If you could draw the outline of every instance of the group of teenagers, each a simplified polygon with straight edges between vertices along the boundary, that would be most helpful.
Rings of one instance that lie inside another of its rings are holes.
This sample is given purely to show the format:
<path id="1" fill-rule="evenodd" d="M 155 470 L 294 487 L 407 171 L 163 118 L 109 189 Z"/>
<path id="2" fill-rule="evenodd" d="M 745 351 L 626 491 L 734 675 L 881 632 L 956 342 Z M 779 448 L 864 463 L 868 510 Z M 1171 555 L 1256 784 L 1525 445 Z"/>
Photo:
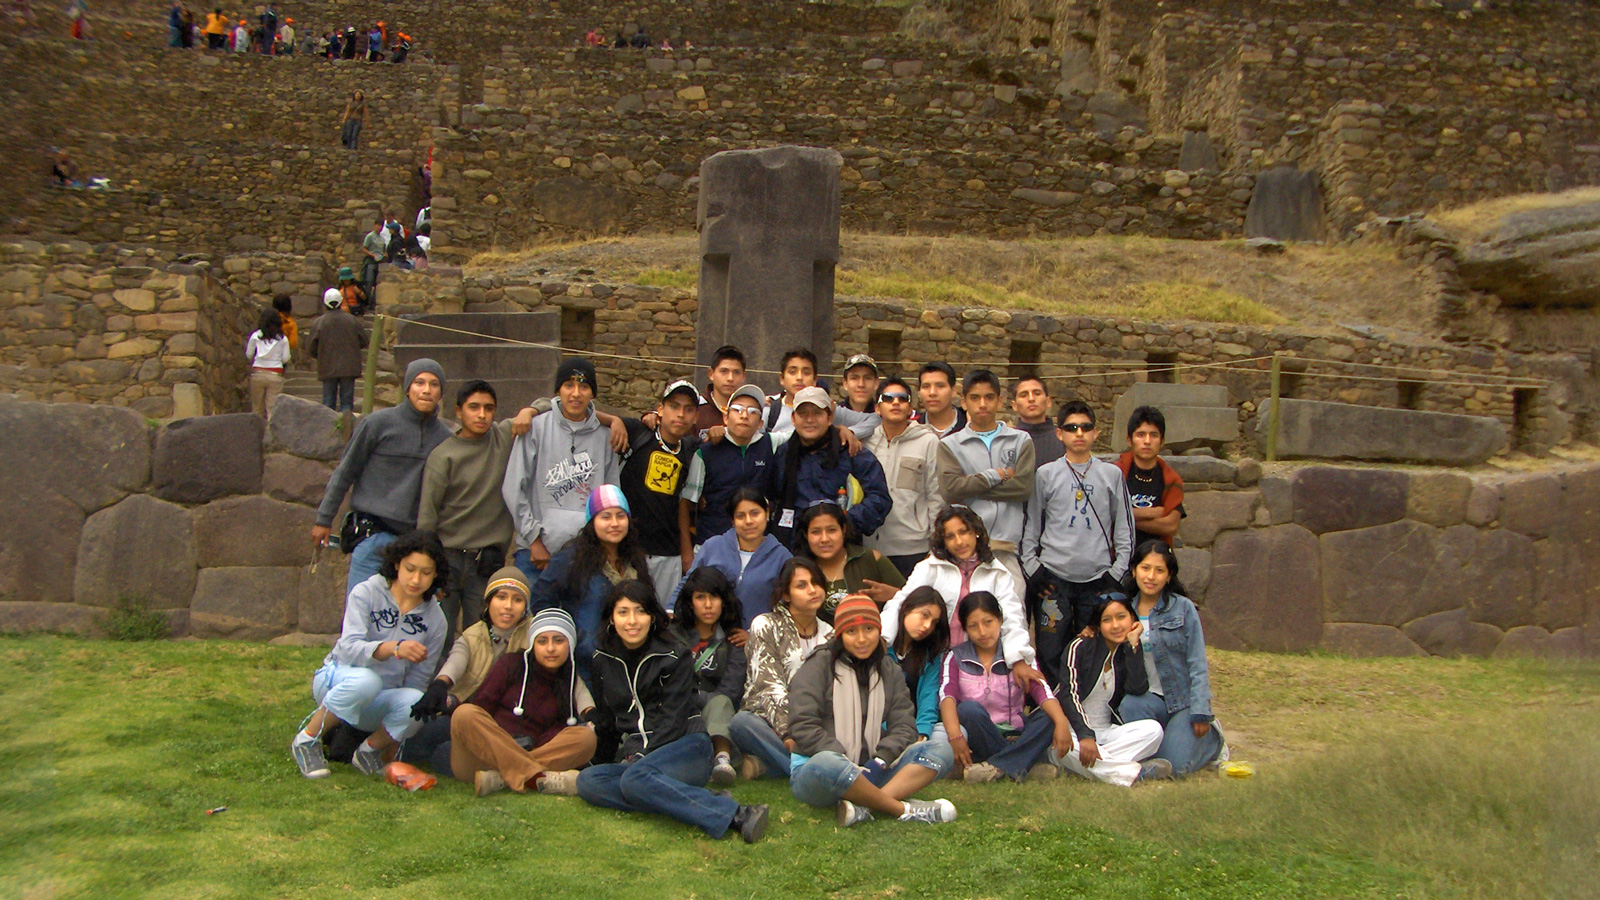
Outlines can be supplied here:
<path id="1" fill-rule="evenodd" d="M 817 381 L 817 360 L 804 348 L 785 353 L 778 395 L 745 383 L 744 355 L 727 346 L 717 351 L 705 389 L 676 380 L 643 418 L 613 416 L 596 410 L 596 370 L 581 357 L 561 362 L 551 398 L 502 418 L 492 385 L 472 380 L 455 392 L 455 429 L 439 417 L 446 376 L 433 360 L 415 360 L 404 373 L 405 402 L 362 418 L 329 482 L 311 536 L 320 548 L 334 541 L 351 557 L 342 633 L 311 681 L 316 708 L 295 732 L 290 752 L 305 777 L 326 777 L 330 758 L 374 775 L 397 760 L 470 782 L 480 797 L 501 790 L 577 795 L 595 806 L 665 815 L 717 836 L 759 840 L 768 826 L 767 806 L 741 804 L 725 789 L 743 779 L 787 778 L 798 801 L 835 810 L 840 826 L 882 817 L 933 823 L 953 821 L 953 803 L 914 797 L 944 776 L 976 783 L 1056 778 L 1062 771 L 1120 786 L 1184 776 L 1216 762 L 1227 750 L 1214 721 L 1200 616 L 1182 588 L 1172 542 L 1183 514 L 1182 480 L 1160 457 L 1166 423 L 1158 409 L 1143 406 L 1128 419 L 1129 450 L 1114 463 L 1095 457 L 1096 416 L 1081 400 L 1063 402 L 1053 422 L 1044 381 L 1028 376 L 1009 386 L 1018 426 L 1001 423 L 1002 381 L 985 369 L 958 378 L 945 362 L 923 366 L 916 392 L 862 355 L 847 359 L 837 403 Z"/>

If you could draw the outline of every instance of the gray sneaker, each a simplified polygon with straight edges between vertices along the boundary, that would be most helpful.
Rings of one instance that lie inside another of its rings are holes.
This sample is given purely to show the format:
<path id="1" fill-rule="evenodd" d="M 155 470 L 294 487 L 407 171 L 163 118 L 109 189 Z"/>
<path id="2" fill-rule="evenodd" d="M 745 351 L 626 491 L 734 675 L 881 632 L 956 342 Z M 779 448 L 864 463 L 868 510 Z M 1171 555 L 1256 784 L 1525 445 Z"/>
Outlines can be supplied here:
<path id="1" fill-rule="evenodd" d="M 361 773 L 367 775 L 379 775 L 383 770 L 385 765 L 381 751 L 367 748 L 363 745 L 357 747 L 352 757 L 352 765 Z"/>
<path id="2" fill-rule="evenodd" d="M 291 743 L 291 755 L 304 777 L 313 779 L 328 777 L 330 770 L 319 739 L 303 742 L 296 741 Z"/>
<path id="3" fill-rule="evenodd" d="M 900 817 L 900 821 L 917 821 L 932 824 L 953 822 L 957 816 L 957 811 L 954 805 L 946 799 L 941 798 L 931 801 L 908 799 L 903 802 L 905 809 Z"/>
<path id="4" fill-rule="evenodd" d="M 1168 760 L 1157 757 L 1145 761 L 1142 765 L 1138 781 L 1142 782 L 1157 780 L 1171 780 L 1174 776 L 1174 768 Z"/>
<path id="5" fill-rule="evenodd" d="M 986 784 L 1001 780 L 1005 777 L 1004 772 L 992 764 L 985 762 L 980 762 L 966 768 L 963 778 L 966 783 L 973 784 Z"/>
<path id="6" fill-rule="evenodd" d="M 716 784 L 725 786 L 735 784 L 738 774 L 730 763 L 717 762 L 714 766 L 711 773 L 711 781 Z"/>
<path id="7" fill-rule="evenodd" d="M 475 773 L 474 782 L 475 796 L 482 797 L 504 790 L 507 786 L 500 772 L 490 769 L 484 769 Z"/>
<path id="8" fill-rule="evenodd" d="M 836 822 L 841 827 L 849 827 L 873 819 L 871 811 L 865 807 L 841 799 L 836 806 Z"/>

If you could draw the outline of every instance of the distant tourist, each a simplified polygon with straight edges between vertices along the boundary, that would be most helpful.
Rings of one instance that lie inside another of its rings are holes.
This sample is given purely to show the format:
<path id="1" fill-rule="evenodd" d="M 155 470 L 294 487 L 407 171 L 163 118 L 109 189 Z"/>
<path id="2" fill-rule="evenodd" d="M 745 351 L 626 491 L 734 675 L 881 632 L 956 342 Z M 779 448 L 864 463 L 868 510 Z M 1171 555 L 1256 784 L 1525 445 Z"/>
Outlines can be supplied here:
<path id="1" fill-rule="evenodd" d="M 207 18 L 203 32 L 207 40 L 208 48 L 212 50 L 225 50 L 228 36 L 229 24 L 228 18 L 222 14 L 220 7 L 217 7 Z"/>
<path id="2" fill-rule="evenodd" d="M 603 47 L 605 43 L 604 39 L 595 29 L 591 29 L 585 36 L 584 41 L 585 45 L 591 47 Z"/>
<path id="3" fill-rule="evenodd" d="M 354 407 L 354 383 L 362 371 L 363 362 L 361 353 L 368 339 L 359 320 L 344 308 L 344 297 L 338 288 L 329 287 L 323 297 L 324 312 L 309 326 L 307 337 L 307 352 L 317 363 L 317 378 L 322 382 L 322 396 L 324 405 L 337 411 L 352 412 Z"/>
<path id="4" fill-rule="evenodd" d="M 375 220 L 371 231 L 366 234 L 363 239 L 362 250 L 364 255 L 362 271 L 362 282 L 369 301 L 375 304 L 375 290 L 378 277 L 378 266 L 387 253 L 387 241 L 384 235 L 384 220 L 380 215 Z"/>
<path id="5" fill-rule="evenodd" d="M 364 315 L 368 308 L 369 295 L 355 280 L 354 271 L 348 266 L 343 266 L 339 269 L 338 276 L 339 282 L 338 289 L 341 295 L 345 309 L 354 315 Z"/>
<path id="6" fill-rule="evenodd" d="M 299 348 L 300 344 L 297 324 L 292 313 L 292 300 L 289 295 L 280 293 L 273 296 L 272 307 L 279 313 L 283 332 L 289 344 L 291 351 Z"/>
<path id="7" fill-rule="evenodd" d="M 181 0 L 174 0 L 168 12 L 168 47 L 182 47 L 184 43 L 183 34 L 183 16 L 184 12 Z"/>
<path id="8" fill-rule="evenodd" d="M 66 14 L 70 22 L 70 36 L 75 39 L 82 40 L 89 40 L 89 29 L 87 0 L 72 0 L 66 10 Z"/>
<path id="9" fill-rule="evenodd" d="M 257 330 L 248 337 L 245 352 L 250 364 L 249 395 L 252 412 L 266 417 L 283 384 L 283 372 L 288 363 L 291 349 L 283 331 L 281 318 L 277 310 L 269 308 L 262 311 Z"/>
<path id="10" fill-rule="evenodd" d="M 51 153 L 51 175 L 53 182 L 59 186 L 68 187 L 81 187 L 78 167 L 71 159 L 67 151 L 60 148 L 54 148 Z"/>
<path id="11" fill-rule="evenodd" d="M 367 121 L 367 106 L 363 91 L 357 89 L 347 103 L 342 117 L 341 142 L 346 149 L 357 150 L 360 133 Z"/>
<path id="12" fill-rule="evenodd" d="M 397 64 L 404 63 L 408 55 L 411 48 L 411 39 L 408 34 L 401 32 L 397 35 L 397 39 L 391 59 L 391 62 Z"/>
<path id="13" fill-rule="evenodd" d="M 245 53 L 249 48 L 250 38 L 246 28 L 246 23 L 242 18 L 237 24 L 233 31 L 231 48 L 234 53 Z"/>

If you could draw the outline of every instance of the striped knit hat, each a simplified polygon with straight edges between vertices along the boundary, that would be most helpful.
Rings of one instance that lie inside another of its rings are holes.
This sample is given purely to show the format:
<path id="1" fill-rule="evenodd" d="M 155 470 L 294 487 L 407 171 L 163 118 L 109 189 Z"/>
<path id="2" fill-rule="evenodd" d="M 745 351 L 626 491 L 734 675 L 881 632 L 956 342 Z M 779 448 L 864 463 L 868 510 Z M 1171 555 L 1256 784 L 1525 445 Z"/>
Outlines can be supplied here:
<path id="1" fill-rule="evenodd" d="M 531 598 L 531 588 L 525 575 L 514 566 L 505 566 L 495 572 L 488 582 L 483 596 L 486 601 L 502 588 L 509 588 L 520 593 L 525 602 Z"/>
<path id="2" fill-rule="evenodd" d="M 586 523 L 591 520 L 603 510 L 611 508 L 619 508 L 631 517 L 631 510 L 628 502 L 619 485 L 603 484 L 594 489 L 588 497 Z"/>
<path id="3" fill-rule="evenodd" d="M 865 595 L 852 595 L 842 600 L 834 611 L 833 627 L 836 633 L 841 634 L 851 627 L 864 624 L 868 624 L 881 629 L 881 615 L 874 601 Z"/>
<path id="4" fill-rule="evenodd" d="M 528 674 L 535 663 L 531 659 L 534 649 L 534 642 L 539 635 L 548 632 L 554 632 L 563 635 L 568 642 L 569 658 L 565 665 L 569 671 L 568 717 L 565 722 L 569 726 L 576 725 L 576 660 L 577 642 L 575 622 L 567 612 L 558 608 L 549 608 L 536 613 L 531 621 L 528 634 L 529 644 L 523 651 L 523 674 L 517 703 L 513 710 L 515 716 L 522 717 L 524 710 L 524 703 Z"/>
<path id="5" fill-rule="evenodd" d="M 555 632 L 564 636 L 575 652 L 577 641 L 575 622 L 567 612 L 558 608 L 549 608 L 535 614 L 529 626 L 529 636 L 530 644 L 539 635 L 548 632 Z"/>

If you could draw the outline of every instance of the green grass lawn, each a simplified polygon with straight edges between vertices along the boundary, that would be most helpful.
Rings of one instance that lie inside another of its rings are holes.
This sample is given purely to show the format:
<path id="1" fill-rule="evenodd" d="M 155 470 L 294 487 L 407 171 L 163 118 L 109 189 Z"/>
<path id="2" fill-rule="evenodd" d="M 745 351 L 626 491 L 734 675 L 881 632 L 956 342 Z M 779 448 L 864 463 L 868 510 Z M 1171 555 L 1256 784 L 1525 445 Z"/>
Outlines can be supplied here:
<path id="1" fill-rule="evenodd" d="M 1236 781 L 1204 773 L 1185 782 L 1121 789 L 1064 779 L 1040 785 L 940 785 L 962 816 L 949 827 L 876 822 L 848 831 L 834 827 L 831 812 L 799 806 L 777 781 L 738 786 L 740 800 L 773 804 L 773 825 L 764 843 L 714 842 L 668 820 L 592 809 L 577 799 L 503 793 L 480 801 L 454 780 L 414 796 L 338 765 L 326 781 L 304 781 L 286 755 L 287 739 L 310 707 L 308 681 L 323 651 L 216 642 L 119 643 L 38 636 L 0 638 L 0 772 L 0 898 L 529 897 L 1115 898 L 1588 898 L 1600 874 L 1600 665 L 1466 660 L 1365 660 L 1216 652 L 1212 661 L 1219 714 L 1238 758 L 1257 764 L 1257 777 Z"/>

